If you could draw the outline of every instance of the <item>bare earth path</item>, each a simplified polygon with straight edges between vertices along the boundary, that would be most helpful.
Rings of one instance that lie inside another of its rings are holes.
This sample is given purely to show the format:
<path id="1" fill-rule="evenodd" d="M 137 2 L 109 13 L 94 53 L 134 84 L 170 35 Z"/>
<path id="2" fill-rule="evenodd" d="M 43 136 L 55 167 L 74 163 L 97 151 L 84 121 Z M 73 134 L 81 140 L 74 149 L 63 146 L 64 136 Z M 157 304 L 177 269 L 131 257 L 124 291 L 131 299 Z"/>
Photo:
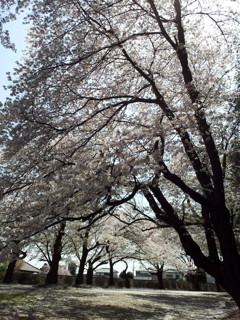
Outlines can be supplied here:
<path id="1" fill-rule="evenodd" d="M 74 288 L 70 287 L 66 288 L 57 287 L 49 288 L 39 288 L 30 286 L 10 285 L 12 286 L 0 285 L 0 320 L 104 320 L 180 320 L 214 320 L 221 319 L 236 307 L 226 293 L 198 292 L 145 290 L 139 289 L 121 290 L 94 288 Z M 238 319 L 230 317 L 229 320 Z"/>

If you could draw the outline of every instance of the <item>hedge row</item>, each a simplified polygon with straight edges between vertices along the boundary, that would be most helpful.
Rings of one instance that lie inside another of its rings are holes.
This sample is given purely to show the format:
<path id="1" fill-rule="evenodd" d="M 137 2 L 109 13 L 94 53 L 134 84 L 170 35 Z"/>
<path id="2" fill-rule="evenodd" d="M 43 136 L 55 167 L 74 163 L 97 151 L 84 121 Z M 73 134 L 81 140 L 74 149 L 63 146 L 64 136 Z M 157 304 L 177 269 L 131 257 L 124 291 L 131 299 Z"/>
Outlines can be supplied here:
<path id="1" fill-rule="evenodd" d="M 22 272 L 15 272 L 13 283 L 36 285 L 44 285 L 45 281 L 46 275 L 42 274 L 34 274 Z M 165 289 L 176 290 L 190 290 L 190 291 L 194 290 L 193 285 L 189 282 L 185 281 L 181 281 L 169 280 L 165 279 L 164 282 Z M 143 280 L 138 280 L 130 279 L 131 287 L 136 288 L 154 289 L 158 289 L 158 285 L 157 281 Z M 71 276 L 59 276 L 59 285 L 72 286 L 74 285 L 75 278 Z M 108 278 L 102 277 L 94 277 L 93 282 L 93 286 L 102 287 L 108 287 Z M 204 283 L 200 285 L 202 291 L 217 291 L 217 286 L 213 283 Z M 125 283 L 124 279 L 116 278 L 118 279 L 114 279 L 114 287 L 119 288 L 125 288 Z M 4 275 L 4 272 L 0 272 L 0 279 L 1 283 Z"/>

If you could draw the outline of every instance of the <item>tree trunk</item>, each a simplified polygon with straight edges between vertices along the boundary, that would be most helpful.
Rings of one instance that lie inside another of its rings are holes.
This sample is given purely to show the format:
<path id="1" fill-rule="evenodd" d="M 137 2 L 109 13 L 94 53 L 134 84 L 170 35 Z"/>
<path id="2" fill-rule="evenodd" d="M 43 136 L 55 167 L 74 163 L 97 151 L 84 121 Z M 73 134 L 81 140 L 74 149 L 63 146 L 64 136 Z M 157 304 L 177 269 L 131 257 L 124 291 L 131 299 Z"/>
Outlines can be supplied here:
<path id="1" fill-rule="evenodd" d="M 108 286 L 113 286 L 114 284 L 114 276 L 113 278 L 114 274 L 113 269 L 114 263 L 113 265 L 112 259 L 109 259 L 109 263 L 110 271 L 109 277 Z"/>
<path id="2" fill-rule="evenodd" d="M 75 286 L 79 286 L 79 285 L 83 284 L 84 270 L 88 254 L 88 251 L 86 243 L 84 243 L 82 249 L 82 254 L 79 267 L 77 276 L 75 282 Z"/>
<path id="3" fill-rule="evenodd" d="M 61 223 L 60 228 L 56 237 L 53 249 L 52 261 L 50 263 L 50 269 L 48 273 L 45 281 L 45 285 L 58 284 L 58 273 L 59 263 L 61 259 L 62 245 L 62 239 L 64 235 L 64 231 L 66 226 L 66 222 L 62 222 L 64 223 Z"/>
<path id="4" fill-rule="evenodd" d="M 89 263 L 89 266 L 87 271 L 87 275 L 86 284 L 88 285 L 92 285 L 93 279 L 93 267 L 91 263 Z"/>
<path id="5" fill-rule="evenodd" d="M 130 280 L 127 274 L 125 274 L 125 284 L 126 288 L 131 288 L 131 285 Z"/>
<path id="6" fill-rule="evenodd" d="M 8 284 L 13 282 L 13 277 L 16 264 L 17 260 L 16 259 L 12 261 L 8 264 L 8 265 L 4 278 L 2 282 L 3 283 Z"/>
<path id="7" fill-rule="evenodd" d="M 240 276 L 239 272 L 240 268 L 240 262 L 238 261 L 230 263 L 226 263 L 226 261 L 223 261 L 221 265 L 220 272 L 221 279 L 220 279 L 216 277 L 217 283 L 223 287 L 232 297 L 236 303 L 240 310 Z"/>
<path id="8" fill-rule="evenodd" d="M 24 259 L 26 257 L 27 253 L 28 252 L 18 251 L 18 253 L 14 253 L 12 254 L 12 258 L 8 265 L 6 272 L 3 279 L 2 283 L 11 283 L 13 282 L 13 278 L 16 265 L 18 259 Z"/>
<path id="9" fill-rule="evenodd" d="M 163 268 L 161 265 L 161 267 L 157 269 L 157 274 L 158 284 L 158 288 L 161 289 L 165 289 L 165 288 L 163 280 Z"/>
<path id="10" fill-rule="evenodd" d="M 122 276 L 125 280 L 125 284 L 126 288 L 130 288 L 131 286 L 131 284 L 127 274 L 128 265 L 126 261 L 122 261 L 125 263 L 126 267 L 122 272 Z"/>
<path id="11" fill-rule="evenodd" d="M 194 262 L 197 267 L 202 269 L 215 278 L 216 282 L 224 288 L 232 297 L 236 303 L 240 309 L 240 272 L 239 274 L 240 266 L 240 262 L 238 254 L 226 255 L 223 256 L 223 261 L 212 261 L 202 253 L 200 249 L 196 243 L 191 237 L 186 230 L 182 225 L 181 230 L 177 230 L 184 248 L 187 254 L 191 256 Z M 225 245 L 230 247 L 234 248 L 234 244 L 229 240 Z M 223 249 L 226 253 L 227 248 Z M 224 245 L 222 242 L 222 246 Z"/>
<path id="12" fill-rule="evenodd" d="M 236 243 L 233 232 L 230 227 L 229 222 L 229 215 L 227 209 L 216 206 L 209 207 L 209 212 L 211 209 L 211 216 L 214 217 L 213 221 L 214 227 L 219 243 L 220 243 L 221 253 L 223 260 L 214 259 L 213 255 L 207 257 L 201 250 L 198 244 L 193 239 L 186 226 L 178 217 L 174 210 L 174 209 L 164 196 L 159 188 L 155 186 L 150 186 L 150 190 L 154 193 L 154 197 L 148 190 L 144 190 L 144 195 L 148 201 L 150 206 L 155 213 L 157 218 L 172 226 L 178 234 L 184 249 L 187 255 L 191 256 L 196 266 L 215 278 L 218 283 L 231 295 L 240 309 L 240 258 L 237 251 Z M 159 206 L 155 199 L 156 198 L 161 205 L 162 209 Z M 218 221 L 217 217 L 217 212 L 220 217 Z"/>

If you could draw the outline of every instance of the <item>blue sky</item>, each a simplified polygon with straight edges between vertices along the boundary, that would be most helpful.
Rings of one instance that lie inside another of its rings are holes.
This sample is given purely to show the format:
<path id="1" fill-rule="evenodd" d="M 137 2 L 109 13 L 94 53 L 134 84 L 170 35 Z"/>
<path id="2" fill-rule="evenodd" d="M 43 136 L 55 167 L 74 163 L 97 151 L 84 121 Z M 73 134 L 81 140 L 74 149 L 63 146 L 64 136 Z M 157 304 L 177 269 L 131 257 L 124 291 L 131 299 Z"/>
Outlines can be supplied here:
<path id="1" fill-rule="evenodd" d="M 3 88 L 3 86 L 8 84 L 7 79 L 6 73 L 10 71 L 11 72 L 16 64 L 17 60 L 21 59 L 21 58 L 23 54 L 22 50 L 24 50 L 26 44 L 25 41 L 24 42 L 27 32 L 28 25 L 24 24 L 22 24 L 22 17 L 19 17 L 17 21 L 14 21 L 10 23 L 6 24 L 6 28 L 10 29 L 9 30 L 12 42 L 15 43 L 16 48 L 18 52 L 14 52 L 10 49 L 8 49 L 4 48 L 0 43 L 0 57 L 1 61 L 0 66 L 0 101 L 3 103 L 8 94 Z"/>

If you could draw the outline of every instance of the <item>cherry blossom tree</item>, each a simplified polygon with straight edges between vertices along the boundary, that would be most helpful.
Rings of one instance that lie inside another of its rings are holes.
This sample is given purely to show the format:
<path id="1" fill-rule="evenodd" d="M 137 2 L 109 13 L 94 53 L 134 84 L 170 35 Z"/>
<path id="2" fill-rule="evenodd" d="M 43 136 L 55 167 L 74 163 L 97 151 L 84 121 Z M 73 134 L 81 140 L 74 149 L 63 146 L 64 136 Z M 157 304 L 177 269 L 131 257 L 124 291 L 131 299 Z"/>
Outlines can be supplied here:
<path id="1" fill-rule="evenodd" d="M 28 257 L 36 259 L 37 257 L 39 261 L 45 261 L 47 268 L 42 272 L 47 274 L 45 282 L 46 285 L 57 284 L 58 282 L 58 277 L 60 269 L 60 263 L 64 249 L 65 244 L 66 220 L 57 225 L 42 232 L 38 233 L 27 242 L 29 243 L 28 250 Z"/>
<path id="2" fill-rule="evenodd" d="M 95 269 L 98 265 L 105 264 L 107 260 L 105 249 L 105 242 L 102 241 L 101 236 L 101 228 L 102 226 L 101 221 L 94 224 L 94 220 L 90 218 L 87 222 L 80 224 L 76 224 L 72 225 L 71 232 L 68 233 L 67 238 L 68 238 L 67 253 L 79 261 L 79 266 L 75 282 L 75 286 L 83 285 L 84 277 L 84 272 L 87 268 L 87 278 L 86 280 L 87 284 L 92 284 L 93 277 L 93 273 Z"/>
<path id="3" fill-rule="evenodd" d="M 164 289 L 163 276 L 163 272 L 170 268 L 174 268 L 180 272 L 186 272 L 190 266 L 184 258 L 184 252 L 178 240 L 176 232 L 175 232 L 169 228 L 163 228 L 159 229 L 157 225 L 150 222 L 145 222 L 144 226 L 139 222 L 124 228 L 124 236 L 130 240 L 134 248 L 135 246 L 135 259 L 139 261 L 143 267 L 153 274 L 157 275 L 159 289 Z"/>
<path id="4" fill-rule="evenodd" d="M 135 258 L 136 254 L 136 250 L 131 241 L 125 237 L 124 232 L 126 225 L 123 219 L 119 219 L 119 213 L 117 208 L 111 216 L 105 219 L 104 223 L 101 229 L 101 241 L 105 242 L 105 247 L 107 259 L 109 266 L 109 279 L 108 286 L 114 285 L 114 266 L 120 262 L 124 262 L 126 265 L 126 272 L 128 267 L 126 260 Z"/>
<path id="5" fill-rule="evenodd" d="M 92 202 L 92 216 L 97 217 L 105 208 L 121 204 L 136 195 L 137 191 L 143 195 L 158 221 L 175 229 L 186 252 L 194 261 L 195 265 L 215 277 L 240 307 L 240 277 L 239 272 L 240 262 L 230 212 L 226 202 L 223 156 L 222 138 L 230 139 L 234 114 L 229 105 L 235 99 L 236 87 L 233 80 L 237 61 L 237 51 L 239 31 L 239 5 L 233 1 L 178 1 L 139 0 L 87 1 L 33 1 L 29 18 L 32 24 L 25 61 L 19 65 L 12 76 L 11 95 L 2 109 L 4 119 L 2 125 L 5 142 L 5 157 L 9 163 L 9 168 L 3 168 L 11 179 L 1 191 L 4 197 L 17 191 L 23 199 L 27 188 L 36 186 L 40 180 L 48 188 L 53 180 L 61 176 L 71 194 L 63 193 L 71 201 L 71 206 L 63 206 L 71 212 L 80 204 Z M 194 223 L 200 225 L 205 235 L 208 250 L 207 255 L 188 227 Z M 2 8 L 7 9 L 18 2 L 12 1 L 8 4 L 3 1 Z M 183 215 L 181 208 L 184 198 L 189 202 Z M 62 217 L 66 219 L 68 215 L 62 213 Z"/>
<path id="6" fill-rule="evenodd" d="M 89 258 L 87 262 L 87 267 L 86 284 L 91 285 L 92 285 L 94 272 L 97 268 L 108 263 L 108 261 L 105 250 L 105 246 L 97 246 L 99 247 L 95 247 L 95 248 L 91 253 Z"/>
<path id="7" fill-rule="evenodd" d="M 75 284 L 77 286 L 83 284 L 84 277 L 83 276 L 85 268 L 87 271 L 87 284 L 92 284 L 93 271 L 103 264 L 108 264 L 110 269 L 109 286 L 113 284 L 113 269 L 114 265 L 123 260 L 132 257 L 132 249 L 129 242 L 121 234 L 120 230 L 123 224 L 113 217 L 104 217 L 101 219 L 94 222 L 94 219 L 90 219 L 84 223 L 79 224 L 77 221 L 75 224 L 75 229 L 72 224 L 71 232 L 67 233 L 67 249 L 66 254 L 76 258 L 80 262 Z"/>

